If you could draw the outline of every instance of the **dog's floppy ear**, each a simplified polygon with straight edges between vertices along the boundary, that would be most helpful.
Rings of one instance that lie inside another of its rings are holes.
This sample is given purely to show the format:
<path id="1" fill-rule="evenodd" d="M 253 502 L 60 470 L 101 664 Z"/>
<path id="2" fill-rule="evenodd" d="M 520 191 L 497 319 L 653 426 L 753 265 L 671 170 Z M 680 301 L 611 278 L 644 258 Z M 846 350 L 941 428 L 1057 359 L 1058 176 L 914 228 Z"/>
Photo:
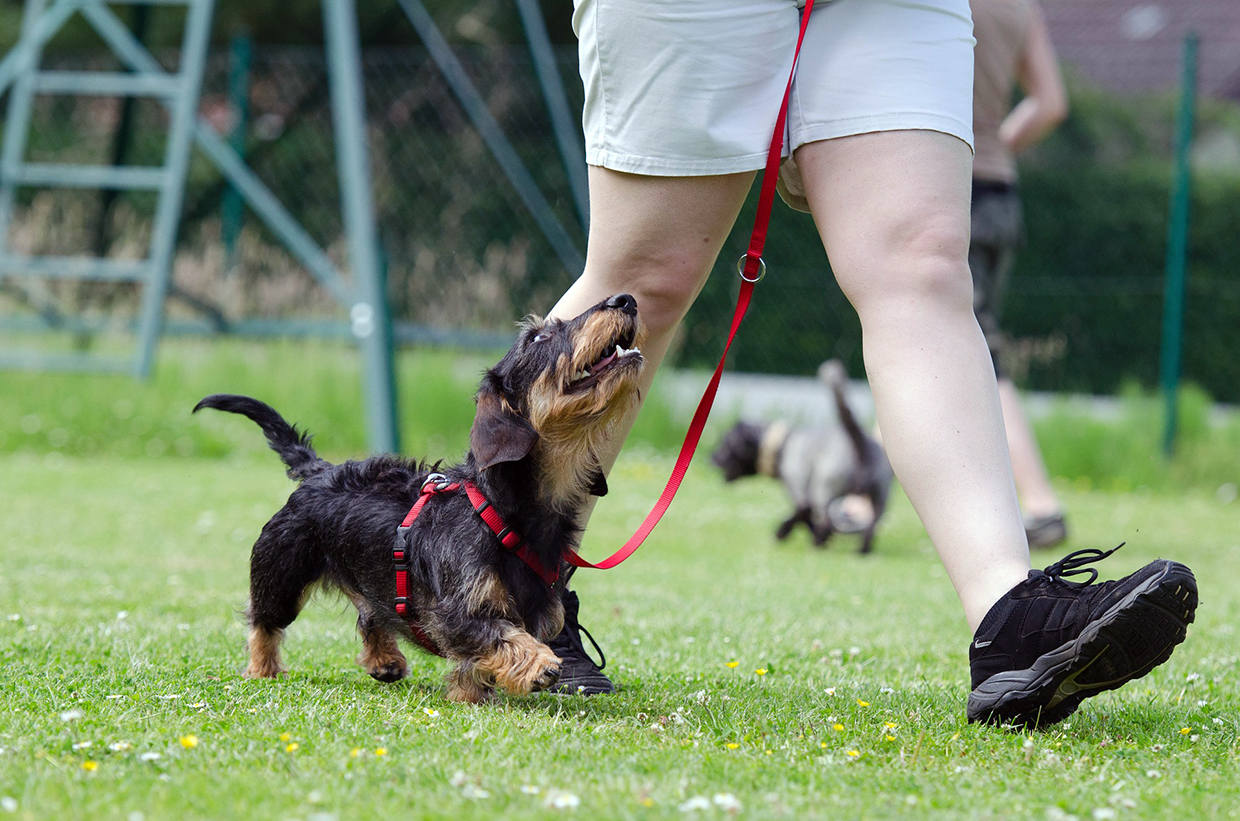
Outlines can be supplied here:
<path id="1" fill-rule="evenodd" d="M 500 462 L 518 461 L 528 454 L 538 439 L 538 435 L 528 421 L 512 411 L 502 399 L 499 393 L 489 381 L 484 382 L 477 396 L 477 410 L 470 434 L 471 449 L 480 470 L 485 470 Z"/>

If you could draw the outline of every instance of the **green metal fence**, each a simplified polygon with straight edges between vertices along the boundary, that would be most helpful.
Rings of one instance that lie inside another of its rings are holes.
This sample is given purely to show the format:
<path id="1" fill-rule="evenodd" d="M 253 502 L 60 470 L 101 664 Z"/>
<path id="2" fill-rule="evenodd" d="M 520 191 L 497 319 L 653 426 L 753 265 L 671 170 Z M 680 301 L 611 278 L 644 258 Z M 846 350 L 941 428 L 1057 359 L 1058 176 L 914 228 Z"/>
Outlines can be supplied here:
<path id="1" fill-rule="evenodd" d="M 519 188 L 426 48 L 369 48 L 363 53 L 364 81 L 378 231 L 398 340 L 420 344 L 503 345 L 520 315 L 547 310 L 570 283 L 585 247 L 580 209 L 530 51 L 521 46 L 450 49 L 536 191 Z M 1128 379 L 1156 388 L 1171 164 L 1170 146 L 1133 164 L 1061 159 L 1076 149 L 1067 137 L 1026 161 L 1023 180 L 1030 236 L 1018 262 L 1005 312 L 1016 376 L 1032 389 L 1113 393 Z M 229 217 L 227 185 L 201 156 L 192 164 L 176 260 L 169 328 L 274 333 L 320 333 L 342 309 L 255 219 Z M 326 67 L 321 49 L 253 45 L 249 58 L 244 141 L 247 162 L 339 265 L 345 262 Z M 860 332 L 855 316 L 835 285 L 809 217 L 778 207 L 766 253 L 770 273 L 759 289 L 730 361 L 737 370 L 809 375 L 826 356 L 840 356 L 860 377 Z M 1227 402 L 1240 400 L 1240 279 L 1240 170 L 1197 172 L 1190 234 L 1182 376 Z M 43 249 L 86 248 L 104 235 L 107 253 L 123 257 L 149 230 L 150 203 L 128 192 L 107 205 L 94 198 L 46 195 L 19 200 L 13 230 L 21 242 Z M 34 109 L 32 150 L 46 157 L 76 157 L 111 150 L 121 112 L 100 100 L 41 102 Z M 736 288 L 731 263 L 743 250 L 747 208 L 714 276 L 687 321 L 674 361 L 688 367 L 707 367 L 717 360 Z M 137 306 L 125 286 L 48 284 L 38 294 L 96 325 L 132 321 Z M 226 135 L 237 125 L 236 74 L 228 48 L 221 48 L 208 59 L 201 111 Z M 164 113 L 151 107 L 136 110 L 128 156 L 135 165 L 162 148 L 153 137 Z M 7 328 L 38 326 L 37 299 L 6 286 L 0 294 L 0 314 Z M 574 52 L 555 53 L 572 112 L 581 106 Z M 62 67 L 90 64 L 98 54 L 58 54 Z"/>

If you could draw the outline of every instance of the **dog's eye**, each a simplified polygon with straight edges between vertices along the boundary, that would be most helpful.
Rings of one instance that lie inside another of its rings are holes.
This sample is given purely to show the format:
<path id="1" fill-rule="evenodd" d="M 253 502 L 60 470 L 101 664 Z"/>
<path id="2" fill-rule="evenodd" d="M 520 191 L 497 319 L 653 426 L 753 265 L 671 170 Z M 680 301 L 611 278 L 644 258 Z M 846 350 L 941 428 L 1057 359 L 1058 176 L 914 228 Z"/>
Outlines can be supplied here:
<path id="1" fill-rule="evenodd" d="M 548 335 L 542 333 L 538 333 L 531 339 L 531 344 L 536 343 L 543 341 L 548 338 Z"/>

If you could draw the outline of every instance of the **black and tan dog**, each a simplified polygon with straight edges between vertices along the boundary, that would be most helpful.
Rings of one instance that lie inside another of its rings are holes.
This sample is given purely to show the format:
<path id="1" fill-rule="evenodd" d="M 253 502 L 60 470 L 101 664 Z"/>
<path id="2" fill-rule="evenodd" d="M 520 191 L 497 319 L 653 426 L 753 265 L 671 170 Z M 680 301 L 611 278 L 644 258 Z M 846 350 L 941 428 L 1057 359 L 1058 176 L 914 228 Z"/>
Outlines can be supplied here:
<path id="1" fill-rule="evenodd" d="M 618 294 L 570 321 L 527 319 L 514 346 L 481 381 L 468 453 L 462 463 L 444 468 L 387 455 L 335 465 L 318 458 L 308 440 L 269 406 L 248 397 L 213 394 L 197 405 L 245 415 L 259 425 L 299 486 L 263 529 L 252 550 L 247 677 L 274 677 L 283 672 L 279 647 L 285 628 L 295 619 L 314 584 L 341 590 L 356 605 L 363 649 L 358 662 L 378 681 L 398 681 L 409 673 L 397 638 L 405 638 L 456 663 L 448 678 L 449 699 L 480 703 L 497 688 L 519 695 L 553 686 L 561 663 L 545 643 L 562 629 L 563 607 L 555 583 L 564 549 L 578 543 L 577 515 L 591 493 L 601 496 L 607 489 L 595 454 L 638 394 L 643 358 L 638 348 L 642 331 L 633 297 Z M 420 498 L 424 500 L 414 519 L 412 509 Z"/>
<path id="2" fill-rule="evenodd" d="M 783 422 L 762 424 L 740 421 L 724 437 L 710 458 L 729 482 L 749 475 L 765 475 L 782 480 L 794 506 L 792 514 L 777 528 L 776 537 L 783 541 L 799 522 L 810 528 L 815 546 L 823 546 L 834 533 L 862 532 L 860 553 L 871 552 L 875 529 L 885 509 L 892 479 L 892 469 L 880 444 L 860 427 L 845 397 L 846 373 L 841 363 L 831 359 L 820 367 L 819 376 L 833 395 L 839 424 L 831 427 L 793 426 Z M 857 523 L 844 514 L 842 502 L 849 495 L 866 496 L 874 515 L 868 521 Z"/>

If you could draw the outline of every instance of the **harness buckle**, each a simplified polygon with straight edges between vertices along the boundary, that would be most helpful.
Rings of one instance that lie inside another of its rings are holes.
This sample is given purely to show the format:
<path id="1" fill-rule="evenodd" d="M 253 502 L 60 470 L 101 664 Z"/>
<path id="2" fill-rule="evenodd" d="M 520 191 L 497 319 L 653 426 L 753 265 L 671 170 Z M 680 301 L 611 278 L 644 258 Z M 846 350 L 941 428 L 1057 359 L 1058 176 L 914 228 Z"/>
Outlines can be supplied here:
<path id="1" fill-rule="evenodd" d="M 451 482 L 443 473 L 432 473 L 427 476 L 421 488 L 421 493 L 434 493 L 444 491 Z"/>

